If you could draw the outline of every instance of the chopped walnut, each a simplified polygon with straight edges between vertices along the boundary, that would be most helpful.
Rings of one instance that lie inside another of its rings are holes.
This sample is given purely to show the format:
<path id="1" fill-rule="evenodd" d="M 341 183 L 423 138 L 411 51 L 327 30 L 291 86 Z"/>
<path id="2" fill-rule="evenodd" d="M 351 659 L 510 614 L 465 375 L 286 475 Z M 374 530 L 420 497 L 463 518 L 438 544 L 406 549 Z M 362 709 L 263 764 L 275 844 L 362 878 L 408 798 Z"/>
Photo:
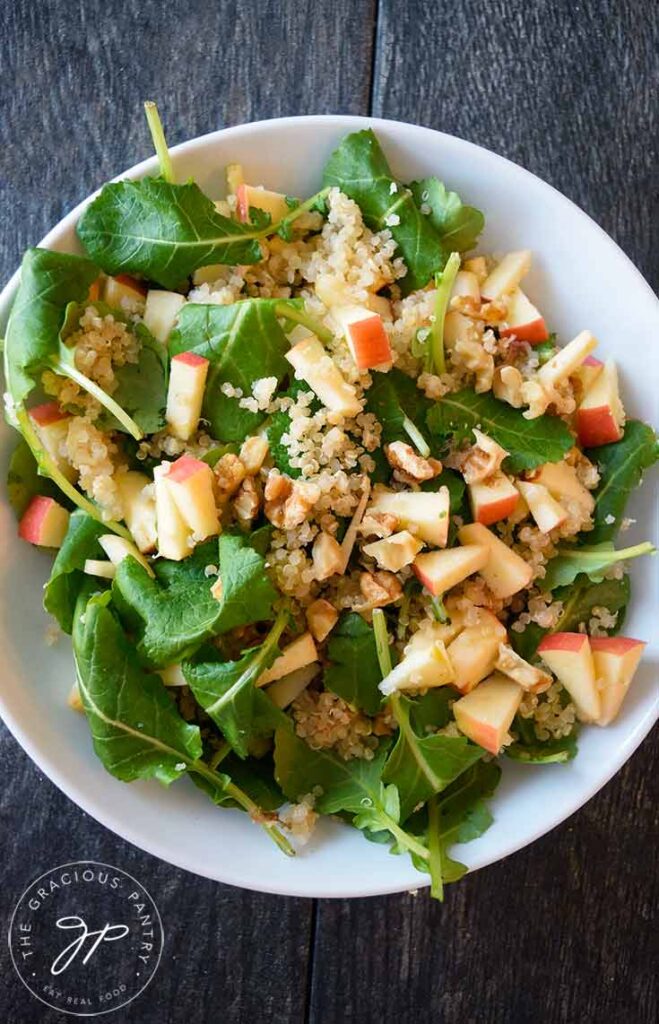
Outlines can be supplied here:
<path id="1" fill-rule="evenodd" d="M 538 380 L 530 380 L 524 382 L 521 387 L 521 392 L 524 404 L 528 404 L 529 408 L 523 414 L 526 419 L 535 419 L 545 412 L 554 399 L 551 389 L 544 387 Z"/>
<path id="2" fill-rule="evenodd" d="M 306 619 L 309 630 L 316 641 L 320 643 L 325 640 L 337 622 L 339 613 L 329 601 L 319 598 L 306 608 Z"/>
<path id="3" fill-rule="evenodd" d="M 238 489 L 246 476 L 246 470 L 240 458 L 236 454 L 228 453 L 220 458 L 214 468 L 216 491 L 219 503 L 225 503 Z"/>
<path id="4" fill-rule="evenodd" d="M 368 510 L 364 516 L 359 528 L 359 532 L 365 536 L 376 536 L 380 538 L 384 538 L 389 536 L 396 531 L 398 521 L 396 517 L 388 513 L 379 512 L 374 510 Z"/>
<path id="5" fill-rule="evenodd" d="M 278 528 L 287 530 L 292 529 L 304 522 L 315 503 L 319 500 L 320 494 L 317 486 L 305 481 L 293 481 L 279 473 L 271 472 L 268 476 L 265 487 L 265 513 L 270 522 Z"/>
<path id="6" fill-rule="evenodd" d="M 503 366 L 496 369 L 494 373 L 492 389 L 496 398 L 506 402 L 514 408 L 521 408 L 524 404 L 524 398 L 522 394 L 523 377 L 519 370 L 511 366 Z"/>
<path id="7" fill-rule="evenodd" d="M 240 450 L 240 460 L 243 464 L 246 472 L 248 476 L 254 476 L 261 468 L 269 450 L 269 444 L 267 438 L 263 437 L 255 436 L 245 440 Z"/>
<path id="8" fill-rule="evenodd" d="M 248 476 L 242 483 L 237 492 L 233 503 L 236 516 L 240 524 L 248 526 L 252 523 L 258 514 L 261 501 L 261 496 L 257 484 L 252 476 Z"/>
<path id="9" fill-rule="evenodd" d="M 385 453 L 389 464 L 396 470 L 400 471 L 401 478 L 406 482 L 417 483 L 431 479 L 442 472 L 442 463 L 433 458 L 424 458 L 417 454 L 408 443 L 397 441 L 386 446 Z"/>
<path id="10" fill-rule="evenodd" d="M 491 390 L 494 372 L 494 359 L 484 348 L 480 341 L 459 338 L 456 342 L 452 355 L 452 362 L 456 365 L 464 367 L 475 375 L 475 390 L 480 393 Z"/>
<path id="11" fill-rule="evenodd" d="M 397 600 L 402 594 L 402 586 L 396 576 L 386 571 L 377 571 L 375 572 L 363 572 L 360 576 L 360 590 L 366 601 L 365 605 L 360 606 L 360 610 L 372 609 L 385 606 Z"/>
<path id="12" fill-rule="evenodd" d="M 482 305 L 480 311 L 480 318 L 484 320 L 487 324 L 495 325 L 500 323 L 505 320 L 508 310 L 508 304 L 505 297 L 501 297 L 493 300 Z"/>
<path id="13" fill-rule="evenodd" d="M 472 431 L 476 437 L 476 443 L 469 449 L 461 466 L 461 471 L 466 483 L 471 484 L 485 480 L 498 471 L 505 457 L 510 454 L 487 435 L 476 428 Z"/>
<path id="14" fill-rule="evenodd" d="M 314 578 L 319 581 L 325 580 L 333 575 L 342 571 L 344 560 L 341 545 L 328 533 L 320 532 L 314 541 L 312 548 L 312 560 L 314 568 Z"/>

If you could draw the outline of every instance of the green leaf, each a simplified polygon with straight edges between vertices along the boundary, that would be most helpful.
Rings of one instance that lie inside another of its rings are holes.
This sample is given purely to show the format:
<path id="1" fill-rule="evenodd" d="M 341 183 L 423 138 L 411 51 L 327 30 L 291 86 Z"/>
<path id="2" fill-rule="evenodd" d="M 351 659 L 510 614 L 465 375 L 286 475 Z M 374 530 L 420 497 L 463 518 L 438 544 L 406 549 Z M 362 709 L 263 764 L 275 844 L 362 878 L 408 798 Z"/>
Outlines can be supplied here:
<path id="1" fill-rule="evenodd" d="M 387 761 L 383 775 L 383 781 L 395 784 L 400 794 L 401 806 L 401 820 L 405 821 L 417 806 L 443 790 L 460 775 L 483 756 L 483 750 L 462 737 L 451 737 L 442 735 L 417 733 L 410 719 L 415 702 L 405 697 L 394 695 L 390 701 L 399 725 L 397 741 Z"/>
<path id="2" fill-rule="evenodd" d="M 404 291 L 408 293 L 426 285 L 433 275 L 443 267 L 448 254 L 428 217 L 423 216 L 416 205 L 411 191 L 393 178 L 385 156 L 373 131 L 369 129 L 347 135 L 330 157 L 324 172 L 324 185 L 337 187 L 358 204 L 368 227 L 376 231 L 389 228 L 407 268 L 407 274 L 401 283 Z M 388 219 L 392 216 L 400 218 L 398 224 L 387 224 Z"/>
<path id="3" fill-rule="evenodd" d="M 438 234 L 446 251 L 464 252 L 473 249 L 484 226 L 484 216 L 478 209 L 463 205 L 457 193 L 447 191 L 443 183 L 434 176 L 417 181 L 411 182 L 410 187 L 417 206 L 421 209 L 430 208 L 426 215 Z"/>
<path id="4" fill-rule="evenodd" d="M 595 583 L 602 582 L 608 569 L 616 563 L 648 554 L 654 554 L 656 549 L 649 541 L 624 549 L 614 550 L 612 543 L 606 542 L 595 546 L 570 549 L 560 547 L 556 556 L 548 563 L 543 583 L 544 589 L 552 591 L 558 587 L 570 586 L 579 574 L 585 574 Z"/>
<path id="5" fill-rule="evenodd" d="M 110 592 L 92 598 L 86 605 L 78 605 L 75 615 L 73 639 L 79 690 L 92 732 L 95 752 L 109 773 L 125 782 L 141 778 L 156 778 L 166 786 L 179 778 L 202 753 L 199 728 L 183 720 L 158 676 L 147 673 L 141 666 L 135 652 L 108 606 Z"/>
<path id="6" fill-rule="evenodd" d="M 386 444 L 399 440 L 410 442 L 409 433 L 405 426 L 405 419 L 409 418 L 426 442 L 424 433 L 426 416 L 432 404 L 417 387 L 415 381 L 395 368 L 386 373 L 372 372 L 373 383 L 367 392 L 366 410 L 376 416 L 382 427 L 382 441 Z"/>
<path id="7" fill-rule="evenodd" d="M 230 754 L 222 763 L 223 772 L 230 777 L 232 781 L 265 811 L 275 811 L 285 803 L 285 797 L 274 778 L 274 764 L 271 754 L 258 759 L 253 757 L 248 760 L 243 760 L 234 754 Z"/>
<path id="8" fill-rule="evenodd" d="M 557 589 L 552 594 L 553 600 L 563 602 L 563 610 L 554 628 L 550 631 L 532 623 L 521 633 L 514 630 L 509 631 L 511 644 L 517 653 L 526 660 L 531 661 L 543 636 L 550 632 L 577 632 L 581 627 L 586 628 L 594 608 L 605 608 L 612 613 L 619 612 L 615 627 L 607 632 L 612 636 L 622 628 L 625 611 L 630 599 L 630 583 L 628 575 L 618 579 L 603 580 L 599 583 L 594 583 L 585 575 L 579 575 L 571 586 Z"/>
<path id="9" fill-rule="evenodd" d="M 58 353 L 60 332 L 68 303 L 85 301 L 90 286 L 99 274 L 99 268 L 87 258 L 38 248 L 31 248 L 26 251 L 22 261 L 20 285 L 13 304 L 6 332 L 4 354 L 7 389 L 14 403 L 21 403 L 35 386 L 35 379 Z"/>
<path id="10" fill-rule="evenodd" d="M 539 764 L 566 763 L 573 759 L 577 753 L 578 726 L 574 727 L 568 736 L 557 739 L 539 740 L 535 733 L 532 720 L 525 719 L 518 715 L 513 722 L 512 730 L 518 735 L 519 739 L 505 749 L 506 756 L 514 760 L 530 764 Z"/>
<path id="11" fill-rule="evenodd" d="M 143 324 L 138 324 L 135 329 L 135 334 L 142 343 L 137 364 L 128 363 L 114 371 L 117 386 L 112 395 L 113 399 L 128 413 L 144 434 L 155 433 L 165 425 L 165 410 L 167 395 L 167 360 L 166 349 L 154 338 Z M 110 417 L 109 429 L 126 429 L 117 421 Z"/>
<path id="12" fill-rule="evenodd" d="M 262 254 L 258 239 L 263 232 L 251 225 L 242 225 L 217 213 L 211 200 L 192 182 L 179 185 L 155 178 L 146 178 L 140 181 L 124 181 L 107 184 L 82 215 L 77 228 L 78 236 L 89 254 L 108 274 L 125 273 L 140 275 L 169 289 L 175 289 L 198 268 L 213 264 L 250 264 L 260 261 Z"/>
<path id="13" fill-rule="evenodd" d="M 301 476 L 301 469 L 292 466 L 290 462 L 290 454 L 288 448 L 282 441 L 283 436 L 288 433 L 291 423 L 291 418 L 288 412 L 284 410 L 276 411 L 270 418 L 267 427 L 267 434 L 269 445 L 269 452 L 275 467 L 295 480 Z M 296 399 L 300 392 L 304 391 L 309 392 L 311 388 L 303 381 L 291 376 L 288 388 L 281 396 Z M 321 407 L 319 402 L 315 397 L 308 408 L 313 414 Z"/>
<path id="14" fill-rule="evenodd" d="M 226 382 L 241 389 L 245 397 L 250 397 L 252 384 L 259 378 L 274 377 L 279 381 L 291 369 L 284 357 L 289 348 L 289 343 L 277 320 L 276 308 L 281 304 L 273 300 L 247 299 L 225 306 L 188 303 L 184 306 L 169 339 L 169 350 L 172 355 L 185 351 L 191 351 L 210 360 L 203 410 L 203 417 L 209 420 L 211 434 L 224 441 L 240 441 L 257 430 L 265 415 L 241 408 L 237 399 L 222 394 L 221 385 Z"/>
<path id="15" fill-rule="evenodd" d="M 598 543 L 613 539 L 619 529 L 630 493 L 640 484 L 644 471 L 652 466 L 659 458 L 659 446 L 654 430 L 640 421 L 631 420 L 626 423 L 623 437 L 617 442 L 586 451 L 586 455 L 598 466 L 601 478 L 599 486 L 595 492 L 594 530 L 588 532 L 586 540 L 590 543 Z"/>
<path id="16" fill-rule="evenodd" d="M 34 496 L 40 495 L 62 499 L 56 486 L 49 480 L 39 475 L 37 462 L 31 449 L 25 440 L 21 438 L 14 449 L 10 458 L 7 476 L 7 493 L 10 504 L 17 518 L 20 519 Z"/>
<path id="17" fill-rule="evenodd" d="M 84 566 L 87 559 L 104 559 L 105 555 L 98 542 L 99 537 L 107 533 L 107 529 L 100 523 L 82 511 L 76 510 L 70 517 L 67 533 L 53 565 L 50 577 L 44 589 L 44 607 L 58 622 L 61 628 L 67 633 L 72 633 L 74 611 L 81 587 L 85 579 Z M 97 580 L 97 587 L 101 588 L 101 583 Z"/>
<path id="18" fill-rule="evenodd" d="M 427 424 L 432 434 L 446 442 L 451 438 L 455 441 L 473 441 L 473 427 L 479 428 L 510 453 L 503 465 L 509 472 L 515 474 L 534 468 L 544 463 L 559 461 L 573 445 L 574 439 L 564 422 L 559 417 L 544 415 L 528 421 L 522 413 L 488 394 L 478 394 L 469 388 L 456 393 L 447 395 L 434 405 L 427 415 Z"/>
<path id="19" fill-rule="evenodd" d="M 325 671 L 324 682 L 326 687 L 352 705 L 370 715 L 375 715 L 380 709 L 382 702 L 382 696 L 378 688 L 381 676 L 378 660 L 374 631 L 358 613 L 349 613 L 343 616 L 332 632 L 327 650 L 327 655 L 331 663 Z"/>
<path id="20" fill-rule="evenodd" d="M 205 647 L 190 660 L 183 662 L 183 672 L 195 698 L 220 729 L 237 754 L 242 758 L 248 757 L 250 741 L 255 738 L 270 735 L 279 727 L 285 727 L 289 719 L 275 705 L 265 691 L 256 686 L 257 679 L 273 662 L 278 654 L 278 642 L 288 620 L 287 612 L 283 610 L 262 645 L 245 653 L 238 661 L 219 661 L 216 648 Z"/>
<path id="21" fill-rule="evenodd" d="M 241 625 L 272 618 L 272 603 L 278 595 L 265 574 L 264 558 L 250 547 L 249 537 L 224 534 L 218 543 L 216 539 L 197 546 L 192 555 L 179 563 L 162 559 L 154 562 L 155 580 L 133 558 L 125 558 L 117 568 L 112 588 L 119 610 L 140 636 L 138 649 L 147 662 L 156 667 L 165 667 L 191 655 L 210 635 L 226 632 Z M 223 592 L 222 600 L 218 601 L 210 591 L 217 578 L 206 576 L 207 565 L 217 565 L 219 561 Z"/>

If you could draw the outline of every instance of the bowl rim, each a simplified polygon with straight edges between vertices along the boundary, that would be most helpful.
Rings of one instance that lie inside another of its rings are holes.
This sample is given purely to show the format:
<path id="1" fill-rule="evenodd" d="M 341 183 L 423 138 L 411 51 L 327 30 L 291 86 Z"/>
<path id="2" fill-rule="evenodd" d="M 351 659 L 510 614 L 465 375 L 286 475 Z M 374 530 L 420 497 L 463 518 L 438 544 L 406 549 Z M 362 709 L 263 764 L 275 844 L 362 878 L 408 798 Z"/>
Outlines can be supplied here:
<path id="1" fill-rule="evenodd" d="M 601 242 L 617 260 L 622 259 L 633 273 L 635 282 L 659 308 L 659 300 L 650 285 L 629 257 L 598 223 L 574 202 L 553 186 L 519 164 L 485 147 L 453 135 L 425 126 L 397 120 L 362 115 L 310 114 L 305 115 L 263 119 L 222 128 L 182 142 L 169 148 L 172 155 L 193 153 L 219 138 L 224 140 L 257 130 L 285 128 L 302 124 L 332 124 L 346 131 L 365 129 L 411 129 L 415 132 L 441 138 L 446 146 L 466 150 L 513 170 L 515 174 L 552 192 L 557 201 L 598 233 Z M 239 871 L 222 869 L 218 872 L 204 871 L 186 861 L 185 856 L 174 856 L 159 842 L 122 821 L 119 807 L 105 808 L 81 793 L 76 781 L 59 768 L 57 755 L 41 748 L 13 714 L 0 689 L 0 716 L 12 735 L 34 763 L 72 802 L 98 822 L 125 841 L 173 866 L 224 884 L 246 887 Z M 564 822 L 581 808 L 616 775 L 648 734 L 659 717 L 659 696 L 653 707 L 649 707 L 635 728 L 622 742 L 602 773 L 579 795 L 566 801 L 560 811 L 530 833 L 507 843 L 505 852 L 475 858 L 469 873 L 504 859 L 531 844 Z M 394 893 L 429 886 L 430 880 L 415 871 L 400 883 L 357 889 L 353 886 L 334 887 L 331 893 L 323 892 L 320 886 L 316 892 L 292 884 L 287 886 L 249 883 L 249 890 L 278 895 L 313 898 L 356 898 Z M 37 245 L 48 249 L 58 242 L 60 235 L 75 224 L 84 210 L 102 190 L 104 183 L 77 204 L 49 230 Z M 157 156 L 151 156 L 133 165 L 110 180 L 138 179 L 158 169 Z M 20 277 L 20 266 L 0 292 L 0 319 L 8 316 Z"/>

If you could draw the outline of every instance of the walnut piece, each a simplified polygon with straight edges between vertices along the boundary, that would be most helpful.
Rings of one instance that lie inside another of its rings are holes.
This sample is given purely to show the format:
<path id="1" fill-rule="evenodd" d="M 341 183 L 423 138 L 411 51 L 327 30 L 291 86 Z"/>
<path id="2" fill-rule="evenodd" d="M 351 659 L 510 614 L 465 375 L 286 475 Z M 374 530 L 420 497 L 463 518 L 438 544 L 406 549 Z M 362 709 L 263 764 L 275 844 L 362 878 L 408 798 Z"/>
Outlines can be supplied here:
<path id="1" fill-rule="evenodd" d="M 417 454 L 408 443 L 397 441 L 385 446 L 385 453 L 388 461 L 394 470 L 400 471 L 400 475 L 408 482 L 416 483 L 432 479 L 442 471 L 442 463 L 433 458 L 424 458 Z"/>
<path id="2" fill-rule="evenodd" d="M 386 571 L 378 571 L 374 572 L 363 572 L 360 576 L 360 589 L 366 603 L 360 606 L 360 610 L 372 609 L 385 606 L 397 600 L 402 594 L 402 586 L 396 576 Z"/>
<path id="3" fill-rule="evenodd" d="M 380 512 L 373 510 L 368 510 L 364 516 L 360 525 L 359 532 L 365 536 L 376 536 L 380 538 L 384 538 L 389 536 L 396 531 L 398 521 L 396 517 L 388 513 Z"/>
<path id="4" fill-rule="evenodd" d="M 246 476 L 246 470 L 240 458 L 236 454 L 228 453 L 220 458 L 214 468 L 216 493 L 220 504 L 225 503 L 238 489 Z"/>
<path id="5" fill-rule="evenodd" d="M 314 578 L 319 581 L 325 580 L 333 575 L 342 571 L 344 560 L 341 545 L 329 534 L 322 532 L 317 535 L 312 547 L 312 560 L 314 568 Z"/>
<path id="6" fill-rule="evenodd" d="M 240 524 L 247 526 L 251 525 L 258 514 L 261 501 L 261 496 L 257 484 L 252 476 L 248 476 L 242 483 L 237 492 L 233 503 L 236 516 Z"/>
<path id="7" fill-rule="evenodd" d="M 519 370 L 511 366 L 504 366 L 496 369 L 494 373 L 492 389 L 496 398 L 509 404 L 514 408 L 520 408 L 525 404 L 522 393 L 523 377 Z"/>
<path id="8" fill-rule="evenodd" d="M 329 601 L 319 598 L 306 608 L 306 619 L 309 630 L 316 641 L 320 643 L 324 641 L 332 630 L 338 619 L 339 613 Z"/>

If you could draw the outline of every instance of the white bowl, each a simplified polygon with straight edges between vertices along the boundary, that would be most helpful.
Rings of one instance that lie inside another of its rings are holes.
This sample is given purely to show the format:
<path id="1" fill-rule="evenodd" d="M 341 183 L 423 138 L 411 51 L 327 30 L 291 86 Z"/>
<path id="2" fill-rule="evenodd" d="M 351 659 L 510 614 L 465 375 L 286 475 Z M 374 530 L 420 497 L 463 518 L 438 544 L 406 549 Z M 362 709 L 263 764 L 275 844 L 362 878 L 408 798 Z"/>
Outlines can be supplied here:
<path id="1" fill-rule="evenodd" d="M 528 289 L 564 342 L 586 326 L 599 337 L 602 350 L 620 362 L 624 398 L 630 415 L 657 422 L 659 303 L 642 277 L 614 242 L 575 205 L 529 172 L 477 146 L 425 128 L 383 120 L 342 116 L 314 116 L 259 122 L 217 132 L 175 147 L 172 154 L 179 181 L 191 176 L 212 195 L 221 195 L 223 165 L 234 160 L 244 164 L 248 180 L 301 196 L 316 192 L 327 156 L 345 133 L 370 126 L 377 132 L 396 174 L 404 180 L 434 174 L 487 215 L 483 251 L 530 247 L 536 255 Z M 0 642 L 5 654 L 0 684 L 0 712 L 18 741 L 47 776 L 84 810 L 125 839 L 172 864 L 219 881 L 268 892 L 315 897 L 364 896 L 404 890 L 428 884 L 405 857 L 393 856 L 348 827 L 324 820 L 310 844 L 294 859 L 284 858 L 243 813 L 217 809 L 187 780 L 165 789 L 154 782 L 123 785 L 108 775 L 94 756 L 86 721 L 68 709 L 65 698 L 75 676 L 68 637 L 51 649 L 43 642 L 47 619 L 41 608 L 41 591 L 51 560 L 17 540 L 14 516 L 3 497 L 0 510 L 0 564 L 2 568 Z M 659 716 L 659 695 L 656 684 L 656 571 L 648 560 L 632 567 L 634 593 L 625 633 L 651 641 L 620 718 L 605 731 L 594 727 L 583 730 L 578 758 L 567 766 L 532 767 L 505 762 L 503 781 L 493 802 L 495 823 L 480 840 L 456 848 L 455 854 L 473 870 L 492 863 L 533 841 L 578 809 L 623 765 Z M 632 500 L 630 514 L 639 521 L 624 539 L 658 539 L 648 482 Z M 76 251 L 75 224 L 88 199 L 59 223 L 40 244 L 57 250 Z M 0 296 L 0 330 L 7 316 L 19 275 L 15 275 Z M 122 177 L 137 178 L 157 171 L 154 158 L 132 168 Z M 0 438 L 5 464 L 16 436 L 4 426 Z"/>

